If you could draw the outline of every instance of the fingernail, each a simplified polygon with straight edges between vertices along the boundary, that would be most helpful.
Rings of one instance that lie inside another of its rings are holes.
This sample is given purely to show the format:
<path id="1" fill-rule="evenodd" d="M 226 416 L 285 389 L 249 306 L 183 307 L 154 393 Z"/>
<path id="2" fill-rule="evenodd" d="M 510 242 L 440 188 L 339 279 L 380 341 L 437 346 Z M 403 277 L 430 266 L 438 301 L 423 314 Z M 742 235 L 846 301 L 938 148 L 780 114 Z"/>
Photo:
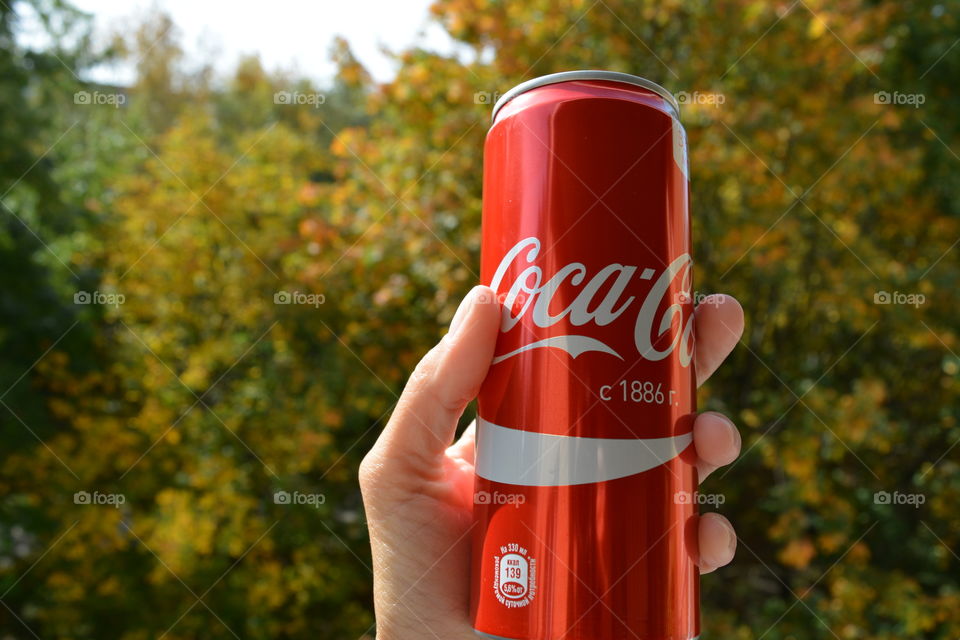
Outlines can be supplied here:
<path id="1" fill-rule="evenodd" d="M 735 531 L 730 523 L 724 522 L 724 525 L 727 530 L 728 540 L 727 547 L 729 554 L 729 558 L 732 559 L 734 555 L 737 544 L 737 539 Z"/>
<path id="2" fill-rule="evenodd" d="M 713 413 L 722 420 L 727 425 L 732 447 L 736 450 L 739 451 L 742 445 L 742 439 L 739 430 L 731 419 L 725 415 L 717 412 Z"/>
<path id="3" fill-rule="evenodd" d="M 717 412 L 708 412 L 723 422 L 727 426 L 728 434 L 730 441 L 730 447 L 732 451 L 740 452 L 742 441 L 740 433 L 733 421 L 724 414 Z"/>
<path id="4" fill-rule="evenodd" d="M 469 315 L 476 302 L 475 287 L 464 297 L 451 321 L 448 334 L 452 336 L 455 335 L 459 328 L 462 326 L 463 322 Z"/>
<path id="5" fill-rule="evenodd" d="M 736 451 L 740 451 L 742 447 L 742 437 L 739 430 L 735 424 L 730 420 L 730 427 L 734 440 Z"/>

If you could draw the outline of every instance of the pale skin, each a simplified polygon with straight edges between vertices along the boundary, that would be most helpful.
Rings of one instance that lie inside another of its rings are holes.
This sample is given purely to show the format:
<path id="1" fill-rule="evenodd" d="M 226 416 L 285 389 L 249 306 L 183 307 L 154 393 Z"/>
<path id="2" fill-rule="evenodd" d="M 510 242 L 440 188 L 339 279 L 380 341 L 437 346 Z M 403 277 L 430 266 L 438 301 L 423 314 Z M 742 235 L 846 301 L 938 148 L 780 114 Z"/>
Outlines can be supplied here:
<path id="1" fill-rule="evenodd" d="M 464 298 L 444 338 L 423 358 L 409 380 L 383 433 L 361 464 L 360 480 L 372 547 L 375 608 L 378 640 L 438 639 L 476 639 L 468 618 L 470 542 L 474 471 L 474 430 L 473 425 L 454 443 L 457 423 L 468 403 L 477 395 L 493 356 L 500 318 L 499 306 L 490 288 L 477 286 Z M 736 345 L 743 331 L 743 311 L 734 298 L 718 295 L 696 309 L 695 363 L 698 386 L 707 380 Z M 694 432 L 698 474 L 701 482 L 718 468 L 731 463 L 740 454 L 741 438 L 732 421 L 715 412 L 702 412 L 695 419 Z M 733 560 L 737 538 L 727 518 L 712 512 L 699 517 L 699 565 L 701 574 L 712 572 Z"/>

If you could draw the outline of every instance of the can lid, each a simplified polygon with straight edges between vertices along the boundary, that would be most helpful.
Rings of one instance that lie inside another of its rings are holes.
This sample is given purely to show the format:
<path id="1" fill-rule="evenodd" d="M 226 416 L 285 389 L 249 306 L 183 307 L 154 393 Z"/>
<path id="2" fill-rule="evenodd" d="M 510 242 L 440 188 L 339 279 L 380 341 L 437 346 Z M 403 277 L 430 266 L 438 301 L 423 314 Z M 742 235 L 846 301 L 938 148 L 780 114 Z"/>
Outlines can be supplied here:
<path id="1" fill-rule="evenodd" d="M 508 101 L 530 90 L 546 85 L 570 81 L 583 80 L 600 80 L 624 83 L 642 87 L 655 93 L 664 99 L 670 106 L 675 116 L 679 118 L 679 105 L 676 99 L 668 90 L 657 84 L 644 78 L 626 73 L 601 70 L 578 70 L 551 74 L 532 79 L 514 87 L 501 96 L 494 106 L 491 118 L 494 121 L 498 112 Z"/>

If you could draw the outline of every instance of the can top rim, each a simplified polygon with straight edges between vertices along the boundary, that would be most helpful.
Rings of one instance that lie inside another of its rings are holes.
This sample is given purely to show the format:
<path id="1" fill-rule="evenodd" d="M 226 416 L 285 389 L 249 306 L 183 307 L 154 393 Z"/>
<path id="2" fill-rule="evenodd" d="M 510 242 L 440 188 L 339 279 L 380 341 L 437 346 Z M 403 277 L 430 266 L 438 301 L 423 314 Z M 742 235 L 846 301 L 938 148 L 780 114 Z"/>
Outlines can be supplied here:
<path id="1" fill-rule="evenodd" d="M 551 74 L 532 79 L 515 86 L 500 97 L 493 108 L 491 122 L 495 121 L 497 114 L 501 108 L 514 98 L 533 89 L 546 85 L 577 80 L 602 80 L 629 84 L 647 89 L 662 97 L 668 104 L 672 110 L 675 117 L 679 118 L 679 105 L 675 97 L 666 89 L 658 84 L 644 78 L 626 73 L 601 70 L 578 70 Z"/>

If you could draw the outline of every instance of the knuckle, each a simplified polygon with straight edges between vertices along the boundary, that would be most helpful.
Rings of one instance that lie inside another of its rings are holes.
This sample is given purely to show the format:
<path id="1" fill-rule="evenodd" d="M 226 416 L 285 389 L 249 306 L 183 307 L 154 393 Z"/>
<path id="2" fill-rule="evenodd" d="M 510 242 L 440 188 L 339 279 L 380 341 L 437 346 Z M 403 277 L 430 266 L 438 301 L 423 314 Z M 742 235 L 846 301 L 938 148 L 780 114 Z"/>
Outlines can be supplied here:
<path id="1" fill-rule="evenodd" d="M 412 397 L 421 397 L 429 403 L 449 413 L 455 413 L 463 410 L 472 398 L 465 395 L 451 392 L 442 374 L 438 367 L 447 348 L 442 340 L 438 345 L 432 348 L 418 364 L 409 378 L 403 393 Z"/>
<path id="2" fill-rule="evenodd" d="M 406 384 L 405 391 L 411 393 L 417 393 L 430 388 L 435 380 L 436 376 L 437 364 L 440 358 L 442 346 L 442 342 L 431 349 L 418 363 L 411 374 Z"/>
<path id="3" fill-rule="evenodd" d="M 465 395 L 450 393 L 448 390 L 434 386 L 427 391 L 428 396 L 432 402 L 447 414 L 460 414 L 464 409 L 471 399 Z"/>
<path id="4" fill-rule="evenodd" d="M 380 475 L 380 470 L 381 466 L 372 451 L 364 457 L 359 466 L 358 477 L 360 487 L 363 494 L 367 494 L 377 485 Z"/>

